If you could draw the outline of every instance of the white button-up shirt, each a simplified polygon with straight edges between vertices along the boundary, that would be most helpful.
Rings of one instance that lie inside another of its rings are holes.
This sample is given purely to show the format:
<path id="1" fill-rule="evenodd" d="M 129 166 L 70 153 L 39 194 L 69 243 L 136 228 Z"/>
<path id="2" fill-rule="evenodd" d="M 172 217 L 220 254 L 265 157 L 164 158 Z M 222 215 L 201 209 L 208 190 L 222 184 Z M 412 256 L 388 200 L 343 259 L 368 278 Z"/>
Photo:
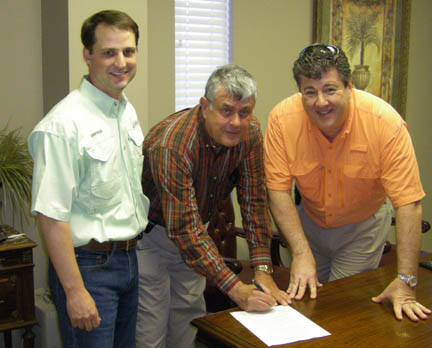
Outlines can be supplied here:
<path id="1" fill-rule="evenodd" d="M 142 152 L 143 134 L 134 108 L 124 95 L 120 102 L 112 98 L 95 87 L 84 78 L 79 89 L 72 92 L 52 109 L 33 130 L 28 139 L 29 151 L 34 160 L 32 196 L 32 214 L 39 212 L 51 218 L 69 223 L 75 248 L 84 245 L 92 239 L 102 242 L 110 240 L 128 240 L 134 237 L 146 227 L 149 200 L 143 195 L 140 182 L 143 160 Z"/>

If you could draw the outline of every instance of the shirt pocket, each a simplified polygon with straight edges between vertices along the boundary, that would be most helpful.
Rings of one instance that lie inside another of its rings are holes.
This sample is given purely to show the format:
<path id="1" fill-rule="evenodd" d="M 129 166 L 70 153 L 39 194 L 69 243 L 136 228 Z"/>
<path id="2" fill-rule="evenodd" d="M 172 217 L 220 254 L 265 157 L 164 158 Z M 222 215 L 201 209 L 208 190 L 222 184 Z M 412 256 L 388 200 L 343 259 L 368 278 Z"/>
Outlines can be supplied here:
<path id="1" fill-rule="evenodd" d="M 370 156 L 367 151 L 351 151 L 350 161 L 343 166 L 343 175 L 341 179 L 342 182 L 341 189 L 343 193 L 345 204 L 351 204 L 357 202 L 363 202 L 365 203 L 372 198 L 376 194 L 380 195 L 384 192 L 381 185 L 379 174 L 379 168 Z"/>
<path id="2" fill-rule="evenodd" d="M 141 129 L 139 125 L 137 120 L 136 123 L 127 130 L 131 151 L 133 155 L 133 159 L 134 167 L 138 175 L 141 175 L 143 166 L 144 157 L 142 153 L 142 147 L 144 139 Z"/>
<path id="3" fill-rule="evenodd" d="M 320 202 L 321 200 L 324 175 L 324 169 L 322 165 L 319 161 L 307 161 L 303 160 L 297 162 L 292 165 L 291 169 L 292 175 L 295 180 L 299 190 L 304 198 L 307 199 Z"/>
<path id="4" fill-rule="evenodd" d="M 90 143 L 85 149 L 89 163 L 88 179 L 86 185 L 88 192 L 88 199 L 83 199 L 83 203 L 88 209 L 90 214 L 102 212 L 112 207 L 121 203 L 122 191 L 122 180 L 120 156 L 116 156 L 116 147 L 117 141 L 112 137 L 101 137 Z"/>

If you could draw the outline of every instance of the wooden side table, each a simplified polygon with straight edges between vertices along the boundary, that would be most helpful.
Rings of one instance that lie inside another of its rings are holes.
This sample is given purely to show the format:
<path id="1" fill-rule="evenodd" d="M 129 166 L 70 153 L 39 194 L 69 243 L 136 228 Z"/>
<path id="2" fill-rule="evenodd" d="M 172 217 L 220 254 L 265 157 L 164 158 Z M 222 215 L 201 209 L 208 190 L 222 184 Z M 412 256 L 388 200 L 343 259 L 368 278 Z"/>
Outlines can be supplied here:
<path id="1" fill-rule="evenodd" d="M 37 324 L 35 317 L 34 294 L 33 269 L 34 267 L 32 249 L 38 245 L 24 235 L 13 238 L 10 238 L 0 243 L 0 331 L 4 333 L 4 342 L 6 348 L 12 348 L 11 330 L 21 328 L 26 329 L 23 335 L 24 345 L 25 348 L 33 348 L 35 335 L 31 329 L 33 325 Z M 0 227 L 7 232 L 9 236 L 20 234 L 8 225 L 1 225 Z"/>

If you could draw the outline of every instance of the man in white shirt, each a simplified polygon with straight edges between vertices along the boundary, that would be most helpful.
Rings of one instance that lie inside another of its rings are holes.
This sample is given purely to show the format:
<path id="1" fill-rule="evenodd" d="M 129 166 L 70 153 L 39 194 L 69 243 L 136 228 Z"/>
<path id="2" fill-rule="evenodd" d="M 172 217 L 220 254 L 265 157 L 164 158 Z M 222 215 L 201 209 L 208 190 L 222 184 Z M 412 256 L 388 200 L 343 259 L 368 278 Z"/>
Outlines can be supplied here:
<path id="1" fill-rule="evenodd" d="M 138 275 L 135 248 L 137 237 L 147 224 L 148 199 L 142 194 L 140 180 L 142 164 L 141 146 L 144 138 L 134 109 L 122 91 L 135 76 L 139 33 L 137 24 L 126 14 L 118 11 L 101 11 L 88 18 L 82 26 L 81 37 L 84 46 L 83 55 L 90 73 L 83 78 L 80 88 L 72 92 L 54 107 L 35 128 L 28 139 L 29 150 L 34 160 L 32 199 L 32 212 L 37 215 L 50 257 L 49 274 L 49 284 L 58 315 L 63 347 L 134 347 L 138 292 Z"/>

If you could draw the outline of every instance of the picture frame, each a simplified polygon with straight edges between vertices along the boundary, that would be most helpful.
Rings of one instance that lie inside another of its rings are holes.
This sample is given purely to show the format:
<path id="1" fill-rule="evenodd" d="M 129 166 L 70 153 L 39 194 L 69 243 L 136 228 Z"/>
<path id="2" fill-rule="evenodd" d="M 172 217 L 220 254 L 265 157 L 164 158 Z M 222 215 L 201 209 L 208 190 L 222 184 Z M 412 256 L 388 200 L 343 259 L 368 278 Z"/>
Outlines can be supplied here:
<path id="1" fill-rule="evenodd" d="M 405 118 L 406 109 L 410 22 L 411 6 L 411 0 L 313 0 L 313 42 L 333 44 L 342 48 L 350 62 L 352 73 L 353 87 L 365 90 L 387 101 Z"/>

